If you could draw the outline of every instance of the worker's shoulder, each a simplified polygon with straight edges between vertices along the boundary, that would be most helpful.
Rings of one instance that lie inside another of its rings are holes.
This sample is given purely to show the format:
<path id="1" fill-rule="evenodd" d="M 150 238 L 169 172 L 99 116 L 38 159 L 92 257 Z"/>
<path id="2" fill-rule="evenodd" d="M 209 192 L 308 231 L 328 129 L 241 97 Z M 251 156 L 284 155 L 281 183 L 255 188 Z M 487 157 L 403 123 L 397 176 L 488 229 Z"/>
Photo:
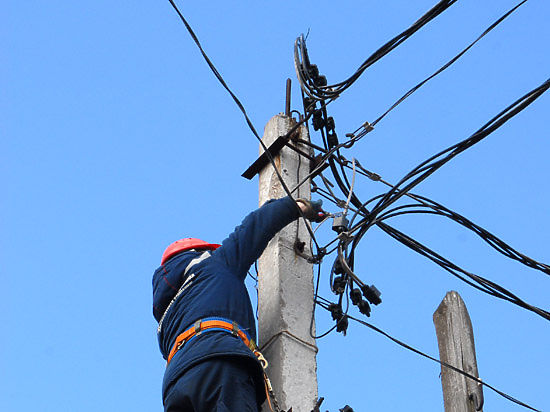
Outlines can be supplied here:
<path id="1" fill-rule="evenodd" d="M 185 270 L 193 260 L 199 258 L 203 252 L 194 250 L 192 251 L 186 251 L 178 254 L 171 258 L 166 262 L 158 268 L 157 268 L 155 272 L 162 272 L 164 273 L 176 271 L 177 272 Z"/>

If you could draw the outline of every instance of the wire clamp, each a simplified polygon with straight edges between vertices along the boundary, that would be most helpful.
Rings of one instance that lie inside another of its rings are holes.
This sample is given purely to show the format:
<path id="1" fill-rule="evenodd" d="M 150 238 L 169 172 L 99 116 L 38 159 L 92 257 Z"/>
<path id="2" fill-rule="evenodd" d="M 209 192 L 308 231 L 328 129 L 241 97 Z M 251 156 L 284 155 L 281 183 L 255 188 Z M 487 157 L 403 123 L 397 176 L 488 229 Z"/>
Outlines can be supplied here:
<path id="1" fill-rule="evenodd" d="M 480 380 L 477 382 L 478 386 L 478 393 L 471 393 L 469 396 L 469 400 L 473 402 L 476 411 L 482 411 L 484 404 L 484 399 L 481 379 L 477 378 Z"/>
<path id="2" fill-rule="evenodd" d="M 367 121 L 361 126 L 364 130 L 364 133 L 368 133 L 373 130 L 374 130 L 374 126 L 373 126 Z"/>

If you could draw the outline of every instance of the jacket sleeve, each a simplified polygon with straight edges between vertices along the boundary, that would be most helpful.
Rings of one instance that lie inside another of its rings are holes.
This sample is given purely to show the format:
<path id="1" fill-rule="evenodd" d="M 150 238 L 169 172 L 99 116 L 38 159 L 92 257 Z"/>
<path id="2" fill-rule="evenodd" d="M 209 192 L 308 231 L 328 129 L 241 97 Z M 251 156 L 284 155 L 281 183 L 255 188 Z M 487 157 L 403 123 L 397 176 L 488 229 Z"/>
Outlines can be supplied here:
<path id="1" fill-rule="evenodd" d="M 222 246 L 213 253 L 213 257 L 223 260 L 233 273 L 244 280 L 246 274 L 252 263 L 258 259 L 263 252 L 269 242 L 280 230 L 299 217 L 299 211 L 293 199 L 287 196 L 283 198 L 268 201 L 258 209 L 246 216 L 242 223 L 222 242 Z"/>

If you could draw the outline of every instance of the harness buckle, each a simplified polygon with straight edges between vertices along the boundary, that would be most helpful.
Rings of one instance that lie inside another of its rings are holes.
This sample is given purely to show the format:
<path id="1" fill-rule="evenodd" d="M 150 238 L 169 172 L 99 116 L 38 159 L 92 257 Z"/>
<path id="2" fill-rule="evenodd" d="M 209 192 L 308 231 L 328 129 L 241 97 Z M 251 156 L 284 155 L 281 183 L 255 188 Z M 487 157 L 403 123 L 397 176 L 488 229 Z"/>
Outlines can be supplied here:
<path id="1" fill-rule="evenodd" d="M 273 392 L 273 388 L 270 380 L 267 376 L 267 375 L 264 374 L 264 380 L 266 384 L 267 388 L 269 392 Z"/>
<path id="2" fill-rule="evenodd" d="M 239 328 L 238 324 L 234 321 L 232 323 L 232 329 L 231 331 L 232 335 L 239 337 L 238 333 L 240 329 Z"/>
<path id="3" fill-rule="evenodd" d="M 195 334 L 197 334 L 201 331 L 201 327 L 202 319 L 200 319 L 195 322 L 194 327 Z"/>
<path id="4" fill-rule="evenodd" d="M 268 362 L 265 358 L 262 353 L 256 350 L 255 352 L 254 350 L 254 355 L 256 356 L 259 361 L 261 365 L 264 370 L 268 367 Z"/>

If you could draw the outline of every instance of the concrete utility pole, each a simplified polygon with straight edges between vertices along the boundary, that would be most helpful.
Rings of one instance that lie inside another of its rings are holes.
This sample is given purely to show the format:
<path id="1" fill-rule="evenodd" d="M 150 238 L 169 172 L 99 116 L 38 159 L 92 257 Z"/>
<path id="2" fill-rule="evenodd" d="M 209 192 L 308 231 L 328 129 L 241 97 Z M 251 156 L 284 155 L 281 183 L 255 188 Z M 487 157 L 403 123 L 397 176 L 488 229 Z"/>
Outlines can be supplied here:
<path id="1" fill-rule="evenodd" d="M 445 297 L 433 315 L 433 320 L 435 325 L 440 355 L 440 360 L 458 368 L 478 378 L 478 373 L 472 325 L 467 309 L 460 295 L 454 291 L 450 291 Z M 468 412 L 483 411 L 483 394 L 482 385 L 442 365 L 441 372 L 445 412 Z"/>
<path id="2" fill-rule="evenodd" d="M 316 356 L 317 348 L 314 340 L 310 335 L 309 330 L 313 307 L 313 265 L 295 253 L 294 246 L 297 237 L 306 244 L 304 252 L 310 255 L 310 238 L 302 218 L 283 229 L 270 243 L 259 260 L 258 307 L 259 341 L 262 352 L 269 363 L 268 372 L 280 407 L 285 411 L 292 407 L 294 412 L 310 412 L 315 405 L 317 398 Z M 309 173 L 309 160 L 285 146 L 274 158 L 279 172 L 291 191 Z M 262 204 L 270 198 L 280 198 L 286 195 L 271 164 L 261 170 L 259 178 L 259 203 Z M 268 147 L 277 137 L 282 136 L 296 123 L 290 116 L 281 114 L 273 117 L 265 127 L 263 142 Z M 294 198 L 303 198 L 310 199 L 310 185 L 308 181 L 293 194 Z M 303 126 L 297 130 L 298 138 L 309 141 L 307 129 Z M 304 145 L 295 144 L 304 152 L 311 153 L 310 148 Z M 264 411 L 269 410 L 264 403 Z M 260 147 L 260 155 L 264 151 Z"/>

